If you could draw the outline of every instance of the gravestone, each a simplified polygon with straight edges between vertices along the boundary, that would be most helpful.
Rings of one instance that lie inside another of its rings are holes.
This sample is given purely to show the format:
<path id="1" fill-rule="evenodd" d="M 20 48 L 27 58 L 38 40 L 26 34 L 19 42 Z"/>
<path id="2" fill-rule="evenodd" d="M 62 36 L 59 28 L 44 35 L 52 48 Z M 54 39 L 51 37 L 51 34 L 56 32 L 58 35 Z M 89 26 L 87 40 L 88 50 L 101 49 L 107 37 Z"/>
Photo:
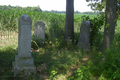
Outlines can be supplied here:
<path id="1" fill-rule="evenodd" d="M 41 21 L 37 21 L 35 24 L 34 35 L 35 33 L 36 38 L 40 39 L 38 38 L 40 38 L 44 40 L 45 40 L 45 24 Z"/>
<path id="2" fill-rule="evenodd" d="M 34 60 L 31 55 L 31 33 L 32 25 L 32 21 L 30 17 L 27 15 L 25 14 L 21 16 L 19 20 L 19 28 L 18 43 L 18 55 L 15 55 L 15 61 L 11 64 L 13 64 L 13 68 L 14 76 L 15 76 L 21 73 L 22 71 L 23 73 L 21 74 L 25 74 L 25 75 L 30 73 L 32 72 L 36 72 L 36 67 L 34 65 Z"/>
<path id="3" fill-rule="evenodd" d="M 79 46 L 83 49 L 89 50 L 90 45 L 89 41 L 90 35 L 90 28 L 91 22 L 89 21 L 82 21 L 80 31 L 80 36 L 79 40 L 78 45 Z"/>

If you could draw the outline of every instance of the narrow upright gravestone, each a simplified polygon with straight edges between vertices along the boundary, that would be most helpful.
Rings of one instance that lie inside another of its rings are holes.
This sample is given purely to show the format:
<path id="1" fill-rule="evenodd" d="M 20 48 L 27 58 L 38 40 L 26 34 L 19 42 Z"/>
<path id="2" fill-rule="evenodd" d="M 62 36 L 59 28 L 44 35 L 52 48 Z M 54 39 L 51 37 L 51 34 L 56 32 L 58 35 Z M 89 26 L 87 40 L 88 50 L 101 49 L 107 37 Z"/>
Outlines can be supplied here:
<path id="1" fill-rule="evenodd" d="M 34 35 L 35 33 L 36 38 L 40 38 L 44 40 L 45 40 L 45 24 L 41 21 L 37 21 L 35 24 Z"/>
<path id="2" fill-rule="evenodd" d="M 90 28 L 91 22 L 89 21 L 82 21 L 81 27 L 80 30 L 80 36 L 79 40 L 78 45 L 79 46 L 83 49 L 89 50 L 90 45 L 89 41 L 90 35 Z"/>
<path id="3" fill-rule="evenodd" d="M 18 43 L 18 55 L 15 55 L 15 61 L 12 63 L 13 65 L 14 76 L 18 75 L 19 73 L 23 72 L 23 74 L 28 74 L 32 72 L 35 72 L 36 71 L 36 67 L 34 65 L 34 60 L 31 55 L 31 33 L 32 25 L 32 21 L 30 17 L 27 15 L 25 14 L 21 16 L 19 20 L 19 28 Z"/>

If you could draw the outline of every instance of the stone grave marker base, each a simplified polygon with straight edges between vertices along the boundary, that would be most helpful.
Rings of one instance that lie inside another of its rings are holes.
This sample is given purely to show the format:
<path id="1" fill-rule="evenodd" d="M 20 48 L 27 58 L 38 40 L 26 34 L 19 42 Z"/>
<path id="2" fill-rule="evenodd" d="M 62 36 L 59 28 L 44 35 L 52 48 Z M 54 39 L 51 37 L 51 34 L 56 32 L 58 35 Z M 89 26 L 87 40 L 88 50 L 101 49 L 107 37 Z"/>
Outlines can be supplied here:
<path id="1" fill-rule="evenodd" d="M 25 58 L 21 59 L 16 55 L 15 56 L 15 61 L 12 62 L 13 67 L 14 77 L 18 75 L 19 74 L 24 75 L 28 75 L 32 73 L 35 73 L 36 71 L 36 67 L 34 65 L 34 60 L 31 56 L 31 58 L 27 58 L 23 59 Z"/>
<path id="2" fill-rule="evenodd" d="M 77 45 L 81 47 L 83 49 L 85 49 L 89 51 L 90 49 L 89 50 L 90 44 L 91 43 L 86 43 L 78 42 L 78 44 Z"/>

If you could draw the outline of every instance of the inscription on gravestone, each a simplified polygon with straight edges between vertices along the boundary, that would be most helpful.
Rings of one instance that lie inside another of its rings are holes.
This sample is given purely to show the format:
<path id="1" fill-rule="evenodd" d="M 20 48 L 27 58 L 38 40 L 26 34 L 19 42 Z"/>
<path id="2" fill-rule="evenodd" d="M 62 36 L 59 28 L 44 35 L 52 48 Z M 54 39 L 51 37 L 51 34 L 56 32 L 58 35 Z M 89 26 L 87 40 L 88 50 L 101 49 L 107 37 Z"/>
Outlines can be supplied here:
<path id="1" fill-rule="evenodd" d="M 82 21 L 81 27 L 80 30 L 80 36 L 79 40 L 78 45 L 79 46 L 83 49 L 89 50 L 90 45 L 89 41 L 90 33 L 90 28 L 91 22 L 89 21 Z"/>
<path id="2" fill-rule="evenodd" d="M 18 75 L 20 72 L 24 70 L 24 74 L 27 74 L 31 72 L 35 72 L 36 71 L 36 67 L 34 65 L 34 60 L 31 55 L 31 33 L 32 25 L 32 21 L 30 17 L 28 15 L 24 14 L 24 15 L 20 17 L 19 22 L 19 28 L 18 43 L 18 55 L 15 55 L 15 62 L 13 62 L 14 76 Z"/>

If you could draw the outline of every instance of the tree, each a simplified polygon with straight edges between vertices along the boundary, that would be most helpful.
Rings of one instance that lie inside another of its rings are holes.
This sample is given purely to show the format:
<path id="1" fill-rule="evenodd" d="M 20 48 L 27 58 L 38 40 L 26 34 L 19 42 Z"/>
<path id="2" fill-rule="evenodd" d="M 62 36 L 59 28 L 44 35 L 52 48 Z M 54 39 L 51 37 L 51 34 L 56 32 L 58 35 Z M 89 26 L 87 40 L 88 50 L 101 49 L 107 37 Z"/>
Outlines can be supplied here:
<path id="1" fill-rule="evenodd" d="M 89 3 L 88 6 L 91 6 L 91 9 L 95 11 L 102 11 L 104 8 L 105 10 L 106 0 L 86 0 L 87 2 L 91 1 L 94 3 Z M 93 1 L 94 1 L 95 2 L 93 2 Z"/>
<path id="2" fill-rule="evenodd" d="M 103 46 L 103 53 L 105 49 L 109 48 L 112 43 L 112 42 L 114 39 L 115 27 L 117 19 L 116 10 L 117 12 L 117 2 L 119 2 L 120 0 L 110 0 L 112 1 L 108 0 L 101 0 L 101 3 L 100 0 L 94 0 L 95 1 L 97 2 L 94 3 L 88 4 L 92 6 L 90 7 L 94 10 L 98 10 L 100 11 L 105 8 L 106 8 L 105 11 L 105 22 L 104 31 Z M 86 0 L 86 1 L 90 1 L 90 0 Z M 91 0 L 92 1 L 94 1 L 92 0 Z"/>
<path id="3" fill-rule="evenodd" d="M 112 43 L 112 42 L 114 39 L 115 28 L 116 20 L 116 16 L 117 4 L 117 0 L 110 0 L 112 1 L 106 0 L 106 6 L 105 19 L 104 33 L 103 46 L 103 51 L 108 48 L 109 48 Z"/>
<path id="4" fill-rule="evenodd" d="M 65 29 L 65 35 L 64 36 L 66 40 L 68 37 L 69 37 L 73 39 L 74 37 L 74 0 L 66 0 L 66 16 Z"/>

